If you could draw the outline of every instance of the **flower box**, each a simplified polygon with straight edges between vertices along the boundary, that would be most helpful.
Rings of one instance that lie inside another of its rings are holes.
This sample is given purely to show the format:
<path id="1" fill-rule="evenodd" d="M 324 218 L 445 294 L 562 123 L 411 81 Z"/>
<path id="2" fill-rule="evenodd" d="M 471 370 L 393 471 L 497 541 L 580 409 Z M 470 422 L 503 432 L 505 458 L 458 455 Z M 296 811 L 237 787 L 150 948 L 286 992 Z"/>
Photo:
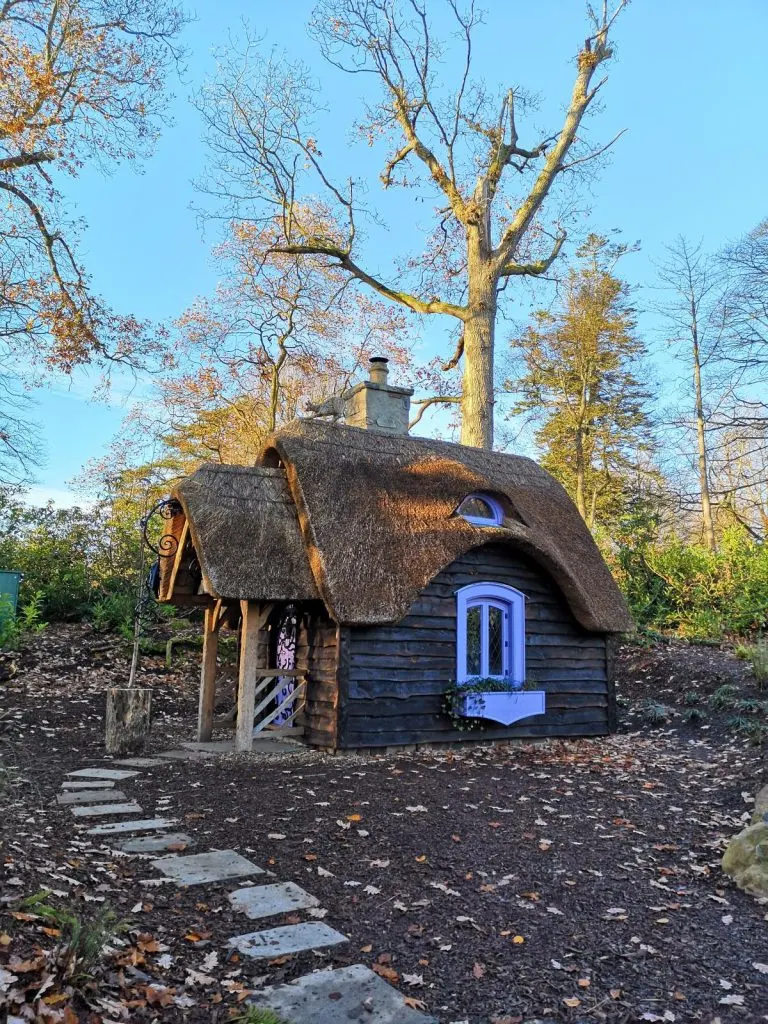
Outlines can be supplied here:
<path id="1" fill-rule="evenodd" d="M 462 698 L 461 713 L 464 717 L 489 719 L 507 725 L 532 716 L 544 714 L 546 709 L 546 691 L 526 690 L 501 692 L 482 691 L 469 693 Z"/>

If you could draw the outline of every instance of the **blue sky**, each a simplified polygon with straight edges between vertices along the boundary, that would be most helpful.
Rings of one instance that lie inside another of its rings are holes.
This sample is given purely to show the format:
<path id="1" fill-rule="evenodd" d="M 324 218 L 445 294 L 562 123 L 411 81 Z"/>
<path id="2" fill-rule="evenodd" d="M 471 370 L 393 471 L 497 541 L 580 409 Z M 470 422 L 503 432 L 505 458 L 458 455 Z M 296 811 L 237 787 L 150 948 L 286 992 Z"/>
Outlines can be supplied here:
<path id="1" fill-rule="evenodd" d="M 635 0 L 619 21 L 615 34 L 618 56 L 604 90 L 604 109 L 594 121 L 594 138 L 606 140 L 623 128 L 628 129 L 592 187 L 589 224 L 600 232 L 620 229 L 625 241 L 641 241 L 641 251 L 626 258 L 621 271 L 639 290 L 636 300 L 641 307 L 663 245 L 682 232 L 714 249 L 750 229 L 768 215 L 765 168 L 768 164 L 768 134 L 761 130 L 767 96 L 765 55 L 768 44 L 768 3 L 757 0 Z M 120 311 L 158 320 L 169 320 L 216 286 L 216 274 L 208 256 L 213 236 L 204 237 L 191 204 L 199 201 L 192 185 L 204 162 L 200 121 L 188 98 L 215 68 L 214 50 L 238 34 L 246 17 L 267 42 L 307 62 L 317 74 L 329 115 L 322 123 L 321 147 L 337 169 L 374 170 L 369 202 L 378 202 L 379 155 L 356 142 L 348 128 L 359 114 L 359 81 L 325 67 L 304 29 L 313 3 L 293 0 L 277 4 L 239 0 L 203 0 L 184 36 L 190 53 L 185 81 L 171 83 L 173 127 L 166 130 L 153 157 L 140 172 L 126 166 L 105 177 L 87 168 L 67 190 L 75 211 L 87 222 L 81 251 L 96 288 Z M 475 52 L 491 86 L 523 85 L 543 98 L 538 122 L 557 125 L 572 83 L 572 58 L 585 34 L 582 0 L 486 0 L 486 25 L 480 32 Z M 57 382 L 38 394 L 37 412 L 49 458 L 30 497 L 71 501 L 70 482 L 87 460 L 104 452 L 132 401 L 144 392 L 141 382 L 131 391 L 119 383 L 109 404 L 89 400 L 95 374 Z M 391 258 L 418 237 L 394 195 L 383 202 L 390 229 L 371 242 L 369 258 L 385 274 Z M 436 324 L 426 335 L 425 346 L 440 345 L 442 327 Z M 640 323 L 650 341 L 654 322 L 645 316 Z M 442 0 L 427 0 L 439 23 Z"/>

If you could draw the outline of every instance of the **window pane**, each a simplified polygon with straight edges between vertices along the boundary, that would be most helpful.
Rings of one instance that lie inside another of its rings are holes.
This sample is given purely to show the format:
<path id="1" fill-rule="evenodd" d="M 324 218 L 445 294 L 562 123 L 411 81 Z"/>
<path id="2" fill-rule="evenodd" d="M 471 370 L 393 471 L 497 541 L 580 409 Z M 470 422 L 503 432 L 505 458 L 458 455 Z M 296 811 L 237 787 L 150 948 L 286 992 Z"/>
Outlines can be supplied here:
<path id="1" fill-rule="evenodd" d="M 480 676 L 481 668 L 481 606 L 477 605 L 467 609 L 466 622 L 466 676 Z"/>
<path id="2" fill-rule="evenodd" d="M 478 496 L 471 496 L 462 502 L 459 510 L 461 515 L 491 520 L 495 520 L 496 516 L 493 510 L 488 503 Z"/>
<path id="3" fill-rule="evenodd" d="M 504 648 L 504 612 L 499 607 L 489 606 L 488 611 L 488 657 L 489 675 L 496 676 L 503 676 Z"/>

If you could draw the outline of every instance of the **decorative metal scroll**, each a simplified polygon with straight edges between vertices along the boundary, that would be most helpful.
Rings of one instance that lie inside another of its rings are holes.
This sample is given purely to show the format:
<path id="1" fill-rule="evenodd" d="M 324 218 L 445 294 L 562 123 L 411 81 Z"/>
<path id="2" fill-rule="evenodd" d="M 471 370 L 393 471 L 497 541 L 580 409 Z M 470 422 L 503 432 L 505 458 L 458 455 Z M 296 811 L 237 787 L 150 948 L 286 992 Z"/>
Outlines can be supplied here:
<path id="1" fill-rule="evenodd" d="M 156 517 L 169 522 L 183 511 L 178 499 L 171 498 L 158 500 L 141 520 L 141 525 L 144 543 L 160 558 L 167 558 L 176 556 L 179 544 L 179 538 L 164 529 L 156 546 L 151 540 L 149 534 L 150 525 Z"/>

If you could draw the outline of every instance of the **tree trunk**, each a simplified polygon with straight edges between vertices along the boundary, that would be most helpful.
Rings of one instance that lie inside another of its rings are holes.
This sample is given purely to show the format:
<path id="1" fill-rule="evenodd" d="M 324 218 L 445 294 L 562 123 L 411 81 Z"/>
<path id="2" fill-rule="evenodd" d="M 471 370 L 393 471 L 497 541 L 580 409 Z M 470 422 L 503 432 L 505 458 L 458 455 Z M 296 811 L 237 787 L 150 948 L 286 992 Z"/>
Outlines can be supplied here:
<path id="1" fill-rule="evenodd" d="M 716 542 L 708 476 L 708 460 L 702 390 L 702 378 L 697 323 L 694 315 L 692 326 L 696 426 L 698 457 L 698 465 L 701 499 L 703 525 L 706 545 L 710 551 L 716 551 Z"/>
<path id="2" fill-rule="evenodd" d="M 462 444 L 487 449 L 493 449 L 494 433 L 494 343 L 497 308 L 497 278 L 479 255 L 472 256 L 471 251 L 468 264 L 469 284 L 468 314 L 464 324 L 464 369 L 462 387 L 462 422 L 460 438 Z"/>
<path id="3" fill-rule="evenodd" d="M 585 464 L 583 434 L 582 428 L 578 427 L 575 434 L 576 487 L 575 498 L 575 503 L 580 514 L 585 521 L 587 520 L 585 490 Z"/>
<path id="4" fill-rule="evenodd" d="M 118 755 L 141 752 L 145 749 L 150 730 L 152 689 L 148 688 L 130 687 L 108 689 L 107 695 L 105 737 L 107 753 Z"/>

